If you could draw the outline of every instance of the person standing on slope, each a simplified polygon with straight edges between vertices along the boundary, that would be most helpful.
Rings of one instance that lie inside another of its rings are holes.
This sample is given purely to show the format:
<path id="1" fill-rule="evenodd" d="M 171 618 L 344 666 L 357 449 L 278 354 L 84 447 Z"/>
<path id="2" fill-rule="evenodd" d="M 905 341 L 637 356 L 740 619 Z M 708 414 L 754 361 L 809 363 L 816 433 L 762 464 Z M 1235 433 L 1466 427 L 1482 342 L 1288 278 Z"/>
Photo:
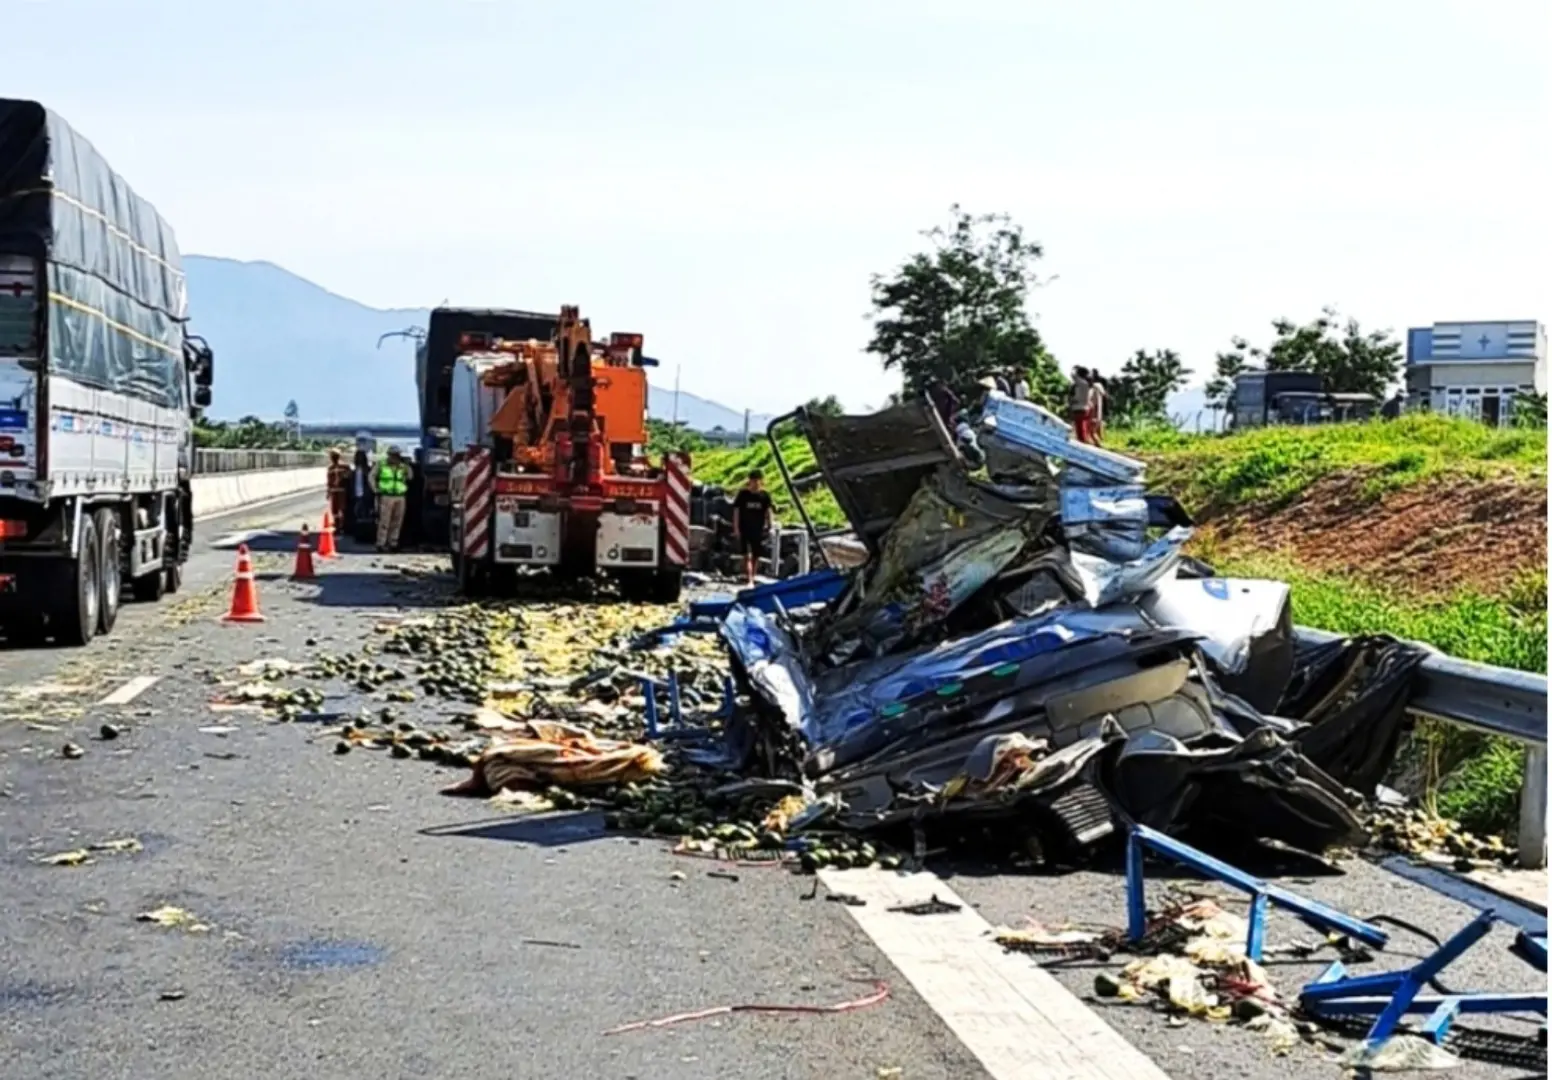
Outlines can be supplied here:
<path id="1" fill-rule="evenodd" d="M 746 483 L 733 500 L 733 533 L 735 541 L 744 558 L 746 586 L 754 586 L 756 568 L 769 527 L 773 505 L 769 493 L 763 490 L 763 473 L 757 469 L 749 472 Z"/>
<path id="2" fill-rule="evenodd" d="M 1075 365 L 1068 397 L 1069 419 L 1073 428 L 1074 437 L 1078 442 L 1091 443 L 1091 385 L 1089 371 L 1084 367 Z"/>
<path id="3" fill-rule="evenodd" d="M 410 467 L 403 459 L 401 449 L 396 445 L 389 448 L 386 459 L 379 462 L 372 476 L 372 485 L 377 505 L 377 524 L 376 549 L 380 552 L 398 550 L 400 532 L 404 521 L 406 498 L 409 489 Z"/>
<path id="4" fill-rule="evenodd" d="M 1108 391 L 1104 379 L 1096 372 L 1090 371 L 1089 417 L 1090 435 L 1089 441 L 1094 445 L 1101 446 L 1104 433 L 1104 420 Z"/>

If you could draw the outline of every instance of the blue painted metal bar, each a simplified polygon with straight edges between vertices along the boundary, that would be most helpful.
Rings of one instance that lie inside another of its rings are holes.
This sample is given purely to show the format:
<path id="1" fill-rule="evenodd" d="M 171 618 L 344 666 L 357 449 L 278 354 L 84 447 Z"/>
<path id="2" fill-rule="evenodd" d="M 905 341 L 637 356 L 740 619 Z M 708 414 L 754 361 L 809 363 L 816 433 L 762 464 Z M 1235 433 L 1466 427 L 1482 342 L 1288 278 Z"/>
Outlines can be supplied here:
<path id="1" fill-rule="evenodd" d="M 1253 876 L 1182 842 L 1141 825 L 1133 825 L 1128 840 L 1126 859 L 1128 939 L 1135 942 L 1143 938 L 1147 929 L 1144 860 L 1149 850 L 1248 894 L 1252 898 L 1246 947 L 1246 957 L 1260 962 L 1265 945 L 1265 925 L 1269 904 L 1288 910 L 1322 930 L 1339 932 L 1377 948 L 1383 948 L 1389 939 L 1385 930 Z"/>
<path id="2" fill-rule="evenodd" d="M 741 591 L 732 597 L 719 597 L 693 601 L 689 605 L 689 619 L 720 621 L 735 604 L 774 614 L 784 608 L 788 610 L 831 601 L 843 593 L 847 583 L 847 575 L 832 569 L 825 569 L 804 575 L 752 587 Z"/>
<path id="3" fill-rule="evenodd" d="M 1537 934 L 1521 929 L 1517 935 L 1512 950 L 1523 959 L 1543 972 L 1547 972 L 1547 936 L 1545 932 Z"/>
<path id="4" fill-rule="evenodd" d="M 1348 976 L 1342 963 L 1336 962 L 1300 992 L 1301 1007 L 1317 1015 L 1376 1015 L 1365 1040 L 1375 1046 L 1392 1036 L 1403 1016 L 1413 1013 L 1429 1013 L 1422 1033 L 1436 1043 L 1442 1042 L 1458 1015 L 1533 1011 L 1547 1015 L 1546 993 L 1480 993 L 1424 995 L 1419 991 L 1490 931 L 1497 920 L 1493 914 L 1484 910 L 1425 959 L 1406 969 L 1363 976 Z"/>

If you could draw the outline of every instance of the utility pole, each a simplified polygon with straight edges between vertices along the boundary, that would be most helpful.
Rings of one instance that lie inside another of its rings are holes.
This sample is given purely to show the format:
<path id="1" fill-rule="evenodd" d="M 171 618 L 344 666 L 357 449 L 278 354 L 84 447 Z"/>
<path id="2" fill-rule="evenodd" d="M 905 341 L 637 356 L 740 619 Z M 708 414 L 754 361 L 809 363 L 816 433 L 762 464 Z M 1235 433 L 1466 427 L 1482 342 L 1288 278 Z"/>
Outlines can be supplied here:
<path id="1" fill-rule="evenodd" d="M 750 409 L 746 407 L 744 411 L 743 434 L 743 446 L 748 448 L 750 439 L 750 432 L 751 414 Z"/>
<path id="2" fill-rule="evenodd" d="M 672 414 L 672 424 L 676 427 L 678 422 L 679 408 L 680 366 L 676 364 Z"/>

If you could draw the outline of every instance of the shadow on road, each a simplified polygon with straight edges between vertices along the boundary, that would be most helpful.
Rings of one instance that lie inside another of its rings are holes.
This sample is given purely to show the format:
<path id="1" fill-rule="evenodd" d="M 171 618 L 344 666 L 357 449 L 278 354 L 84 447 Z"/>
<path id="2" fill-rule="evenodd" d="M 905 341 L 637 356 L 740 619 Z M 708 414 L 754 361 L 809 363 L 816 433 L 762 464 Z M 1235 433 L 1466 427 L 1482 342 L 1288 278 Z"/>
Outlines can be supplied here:
<path id="1" fill-rule="evenodd" d="M 602 814 L 592 811 L 581 811 L 498 818 L 455 825 L 431 827 L 420 830 L 422 835 L 437 837 L 454 837 L 522 843 L 543 847 L 569 846 L 610 836 L 604 825 Z"/>

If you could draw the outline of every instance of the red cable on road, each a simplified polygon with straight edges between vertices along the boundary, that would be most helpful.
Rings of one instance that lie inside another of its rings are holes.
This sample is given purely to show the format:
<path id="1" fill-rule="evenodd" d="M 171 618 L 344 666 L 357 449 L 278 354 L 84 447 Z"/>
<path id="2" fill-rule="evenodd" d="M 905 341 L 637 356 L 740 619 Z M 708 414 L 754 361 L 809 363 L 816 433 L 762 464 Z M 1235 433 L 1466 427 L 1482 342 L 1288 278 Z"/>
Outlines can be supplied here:
<path id="1" fill-rule="evenodd" d="M 657 1019 L 633 1022 L 605 1031 L 603 1035 L 612 1035 L 651 1028 L 660 1028 L 691 1021 L 742 1012 L 785 1014 L 832 1014 L 853 1011 L 873 1006 L 886 1000 L 890 993 L 888 984 L 876 980 L 874 992 L 862 998 L 830 1005 L 754 1004 L 738 1004 L 711 1008 L 695 1012 L 674 1015 Z"/>

